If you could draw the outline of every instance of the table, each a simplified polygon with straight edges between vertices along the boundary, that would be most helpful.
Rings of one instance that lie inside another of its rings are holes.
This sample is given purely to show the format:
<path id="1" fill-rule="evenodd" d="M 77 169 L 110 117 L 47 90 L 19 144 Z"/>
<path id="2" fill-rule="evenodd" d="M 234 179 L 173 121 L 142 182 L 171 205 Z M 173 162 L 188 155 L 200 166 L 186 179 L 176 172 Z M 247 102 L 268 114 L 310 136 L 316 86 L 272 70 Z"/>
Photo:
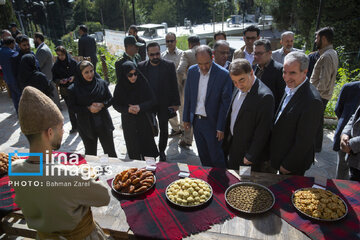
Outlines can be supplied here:
<path id="1" fill-rule="evenodd" d="M 235 239 L 290 239 L 294 240 L 303 239 L 309 239 L 306 235 L 292 226 L 270 211 L 264 214 L 254 216 L 250 216 L 245 214 L 239 215 L 221 224 L 213 225 L 208 231 L 187 237 L 186 239 L 205 239 L 209 240 L 222 239 L 230 240 Z M 135 238 L 127 223 L 125 214 L 120 205 L 119 201 L 112 195 L 108 206 L 97 208 L 92 208 L 93 215 L 96 222 L 108 233 L 117 238 L 126 239 Z M 126 169 L 133 167 L 141 168 L 145 166 L 145 162 L 133 160 L 122 160 L 110 158 L 108 164 L 112 166 L 113 175 L 102 175 L 98 178 L 107 185 L 107 179 L 115 177 L 116 174 Z M 250 181 L 267 186 L 277 183 L 289 177 L 284 175 L 277 175 L 265 173 L 259 173 L 253 172 Z M 89 165 L 99 165 L 99 158 L 92 156 L 85 156 Z M 236 176 L 235 171 L 230 171 Z"/>

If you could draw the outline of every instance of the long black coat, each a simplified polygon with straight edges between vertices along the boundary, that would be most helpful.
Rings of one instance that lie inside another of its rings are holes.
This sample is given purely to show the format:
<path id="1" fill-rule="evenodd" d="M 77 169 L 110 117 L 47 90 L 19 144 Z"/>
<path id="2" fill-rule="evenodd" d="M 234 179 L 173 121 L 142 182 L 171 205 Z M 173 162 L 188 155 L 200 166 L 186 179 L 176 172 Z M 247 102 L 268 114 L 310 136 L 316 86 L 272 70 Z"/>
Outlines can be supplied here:
<path id="1" fill-rule="evenodd" d="M 276 111 L 284 94 L 284 92 L 286 85 L 284 81 L 282 76 L 283 72 L 283 65 L 271 59 L 269 65 L 265 67 L 264 71 L 260 79 L 272 92 L 275 100 L 275 106 L 274 111 Z M 255 69 L 255 74 L 258 69 L 258 65 Z"/>
<path id="2" fill-rule="evenodd" d="M 243 165 L 243 158 L 245 157 L 253 163 L 253 167 L 259 167 L 263 161 L 268 160 L 265 154 L 265 148 L 268 144 L 274 113 L 274 99 L 273 95 L 268 87 L 258 79 L 256 78 L 254 83 L 251 89 L 246 96 L 242 105 L 237 115 L 232 136 L 230 130 L 232 107 L 234 99 L 240 91 L 237 88 L 234 92 L 231 104 L 227 114 L 224 139 L 223 144 L 224 152 L 229 155 L 228 168 L 233 169 L 239 169 L 239 165 Z"/>
<path id="3" fill-rule="evenodd" d="M 105 81 L 101 79 L 99 75 L 98 76 L 96 72 L 92 82 L 87 82 L 82 76 L 78 64 L 75 77 L 74 84 L 68 88 L 69 94 L 69 108 L 77 114 L 78 128 L 80 135 L 86 136 L 92 139 L 96 139 L 96 131 L 113 131 L 114 129 L 113 123 L 107 108 L 111 106 L 112 96 Z M 104 107 L 97 113 L 91 113 L 88 108 L 93 102 L 103 103 Z"/>
<path id="4" fill-rule="evenodd" d="M 271 133 L 270 146 L 270 160 L 273 168 L 278 169 L 282 166 L 293 174 L 302 175 L 308 169 L 309 169 L 314 160 L 315 150 L 315 142 L 317 133 L 322 117 L 323 105 L 319 93 L 313 85 L 306 79 L 302 86 L 297 91 L 288 103 L 277 121 L 274 125 Z M 283 102 L 285 98 L 285 94 L 282 100 Z M 275 113 L 275 118 L 279 114 Z M 279 113 L 280 106 L 278 110 Z"/>
<path id="5" fill-rule="evenodd" d="M 93 63 L 94 67 L 96 67 L 97 61 L 97 54 L 96 56 L 97 50 L 96 43 L 95 39 L 91 37 L 86 34 L 85 34 L 83 35 L 82 35 L 78 42 L 78 55 L 80 56 L 87 57 L 91 57 L 91 62 Z"/>
<path id="6" fill-rule="evenodd" d="M 139 74 L 136 83 L 131 84 L 127 78 L 127 73 L 136 69 L 135 65 L 132 62 L 128 61 L 122 65 L 123 73 L 119 79 L 114 92 L 113 105 L 114 109 L 121 113 L 122 127 L 126 144 L 128 154 L 131 159 L 141 159 L 145 156 L 152 157 L 157 157 L 159 154 L 154 139 L 152 130 L 149 119 L 149 114 L 152 108 L 156 104 L 156 99 L 151 89 L 146 80 L 144 80 Z M 134 105 L 139 105 L 140 109 L 139 114 L 132 114 L 128 112 L 129 104 Z"/>

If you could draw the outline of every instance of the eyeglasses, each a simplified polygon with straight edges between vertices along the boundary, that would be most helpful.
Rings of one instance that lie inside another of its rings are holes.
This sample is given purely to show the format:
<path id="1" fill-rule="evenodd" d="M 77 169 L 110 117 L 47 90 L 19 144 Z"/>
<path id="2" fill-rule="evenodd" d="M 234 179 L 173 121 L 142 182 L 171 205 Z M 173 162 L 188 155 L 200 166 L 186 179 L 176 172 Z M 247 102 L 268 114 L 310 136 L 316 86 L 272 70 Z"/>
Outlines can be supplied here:
<path id="1" fill-rule="evenodd" d="M 128 73 L 127 76 L 130 78 L 134 76 L 137 76 L 139 74 L 136 72 L 132 73 Z"/>
<path id="2" fill-rule="evenodd" d="M 175 42 L 175 40 L 166 40 L 166 43 L 171 43 Z"/>
<path id="3" fill-rule="evenodd" d="M 265 52 L 254 52 L 254 55 L 258 56 L 262 56 Z"/>
<path id="4" fill-rule="evenodd" d="M 160 52 L 155 52 L 157 53 L 150 53 L 149 56 L 152 57 L 156 56 L 160 56 Z"/>

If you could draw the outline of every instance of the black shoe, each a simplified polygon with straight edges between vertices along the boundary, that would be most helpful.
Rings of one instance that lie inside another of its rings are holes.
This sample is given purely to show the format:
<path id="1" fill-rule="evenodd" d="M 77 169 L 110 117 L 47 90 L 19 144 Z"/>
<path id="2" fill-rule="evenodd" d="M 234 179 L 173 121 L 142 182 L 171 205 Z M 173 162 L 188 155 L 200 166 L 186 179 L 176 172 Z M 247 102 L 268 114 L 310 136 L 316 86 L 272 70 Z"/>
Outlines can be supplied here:
<path id="1" fill-rule="evenodd" d="M 189 147 L 193 145 L 185 142 L 186 141 L 181 140 L 179 144 L 180 147 L 184 148 L 188 148 Z"/>
<path id="2" fill-rule="evenodd" d="M 166 156 L 164 152 L 160 152 L 159 156 L 159 160 L 163 162 L 167 161 L 166 160 Z"/>
<path id="3" fill-rule="evenodd" d="M 73 128 L 70 130 L 70 134 L 76 133 L 77 131 L 77 129 L 75 128 Z"/>
<path id="4" fill-rule="evenodd" d="M 172 129 L 170 135 L 169 133 L 169 137 L 173 137 L 177 135 L 179 135 L 183 132 L 180 130 L 176 131 Z"/>

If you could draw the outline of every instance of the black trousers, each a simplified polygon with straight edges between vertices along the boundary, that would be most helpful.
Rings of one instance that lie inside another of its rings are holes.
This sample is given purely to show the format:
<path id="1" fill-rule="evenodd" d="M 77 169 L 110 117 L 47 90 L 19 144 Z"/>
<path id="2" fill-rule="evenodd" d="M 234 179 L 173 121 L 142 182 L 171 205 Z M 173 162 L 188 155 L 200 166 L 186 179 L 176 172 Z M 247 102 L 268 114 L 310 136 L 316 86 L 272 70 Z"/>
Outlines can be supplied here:
<path id="1" fill-rule="evenodd" d="M 360 170 L 352 167 L 350 167 L 350 180 L 355 181 L 360 181 Z"/>
<path id="2" fill-rule="evenodd" d="M 97 155 L 97 143 L 98 139 L 99 139 L 102 146 L 105 154 L 108 154 L 109 157 L 117 157 L 117 155 L 115 150 L 113 138 L 113 134 L 112 130 L 109 130 L 105 131 L 94 131 L 96 136 L 95 139 L 90 138 L 86 135 L 80 133 L 80 135 L 83 141 L 85 148 L 85 154 L 88 155 Z"/>
<path id="3" fill-rule="evenodd" d="M 158 119 L 159 125 L 159 142 L 158 144 L 159 152 L 165 152 L 167 146 L 168 138 L 168 109 L 163 107 L 161 108 L 159 108 L 156 113 Z"/>
<path id="4" fill-rule="evenodd" d="M 77 129 L 77 120 L 76 115 L 71 109 L 70 111 L 69 104 L 69 96 L 62 96 L 64 99 L 65 103 L 66 103 L 69 115 L 69 117 L 72 127 L 72 129 Z"/>

